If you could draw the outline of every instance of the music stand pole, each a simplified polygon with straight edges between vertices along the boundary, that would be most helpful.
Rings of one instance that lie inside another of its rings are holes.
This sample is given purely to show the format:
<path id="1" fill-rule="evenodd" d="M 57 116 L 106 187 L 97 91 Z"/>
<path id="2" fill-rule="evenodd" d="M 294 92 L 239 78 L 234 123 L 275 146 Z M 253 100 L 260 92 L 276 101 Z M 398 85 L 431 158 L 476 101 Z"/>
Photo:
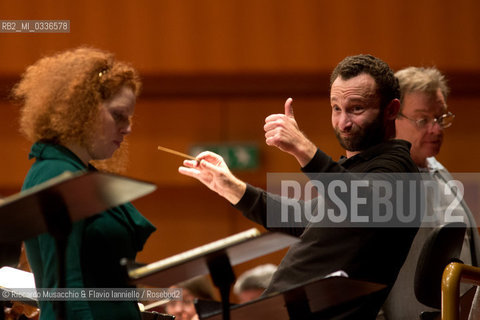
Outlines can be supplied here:
<path id="1" fill-rule="evenodd" d="M 219 288 L 220 293 L 221 297 L 223 320 L 230 320 L 230 303 L 229 299 L 231 286 L 232 286 L 235 280 L 235 276 L 228 255 L 224 252 L 220 252 L 218 255 L 208 258 L 207 265 L 211 275 L 213 283 Z"/>

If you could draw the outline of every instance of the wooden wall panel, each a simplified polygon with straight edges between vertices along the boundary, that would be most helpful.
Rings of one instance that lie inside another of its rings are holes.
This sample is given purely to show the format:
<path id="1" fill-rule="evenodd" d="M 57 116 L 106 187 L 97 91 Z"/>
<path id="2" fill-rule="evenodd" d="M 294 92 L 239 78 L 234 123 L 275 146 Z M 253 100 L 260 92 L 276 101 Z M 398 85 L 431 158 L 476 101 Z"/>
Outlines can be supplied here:
<path id="1" fill-rule="evenodd" d="M 176 100 L 168 99 L 169 100 L 144 101 L 140 99 L 136 107 L 136 111 L 129 149 L 132 156 L 128 172 L 136 177 L 147 179 L 163 184 L 186 184 L 185 179 L 177 173 L 177 168 L 182 162 L 182 158 L 158 151 L 156 146 L 160 145 L 187 153 L 191 144 L 197 141 L 219 141 L 221 137 L 221 102 L 213 99 L 195 100 L 180 99 Z"/>
<path id="2" fill-rule="evenodd" d="M 0 161 L 1 165 L 0 180 L 0 188 L 6 190 L 16 190 L 18 191 L 28 170 L 30 163 L 28 160 L 28 155 L 30 148 L 30 144 L 19 134 L 18 117 L 18 110 L 16 106 L 0 101 L 0 144 L 1 154 Z"/>
<path id="3" fill-rule="evenodd" d="M 444 131 L 444 141 L 441 152 L 439 154 L 438 159 L 452 172 L 478 172 L 480 160 L 480 132 L 478 129 L 478 119 L 480 119 L 480 109 L 479 107 L 480 99 L 471 97 L 467 98 L 455 98 L 452 93 L 452 97 L 447 101 L 449 106 L 450 111 L 456 115 L 454 124 L 449 128 Z"/>
<path id="4" fill-rule="evenodd" d="M 17 74 L 44 53 L 85 44 L 96 46 L 116 52 L 118 56 L 132 62 L 146 73 L 207 73 L 328 71 L 345 55 L 370 52 L 383 58 L 396 68 L 406 64 L 435 64 L 443 69 L 452 70 L 480 69 L 480 44 L 478 40 L 480 3 L 474 0 L 446 1 L 426 1 L 406 0 L 401 2 L 374 0 L 359 1 L 351 0 L 334 1 L 312 0 L 202 0 L 175 1 L 171 0 L 147 1 L 112 0 L 106 1 L 85 0 L 60 3 L 52 0 L 21 0 L 0 2 L 1 19 L 71 19 L 71 34 L 0 34 L 0 61 L 9 63 L 0 65 L 0 72 Z"/>

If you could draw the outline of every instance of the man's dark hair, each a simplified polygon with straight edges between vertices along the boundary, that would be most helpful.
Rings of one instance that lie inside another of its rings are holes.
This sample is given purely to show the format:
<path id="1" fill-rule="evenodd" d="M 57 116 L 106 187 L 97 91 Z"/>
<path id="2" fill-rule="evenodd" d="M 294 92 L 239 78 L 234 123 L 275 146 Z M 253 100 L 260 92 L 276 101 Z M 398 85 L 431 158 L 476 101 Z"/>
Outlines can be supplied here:
<path id="1" fill-rule="evenodd" d="M 330 88 L 339 75 L 342 80 L 348 80 L 361 74 L 365 73 L 373 77 L 376 83 L 378 92 L 380 96 L 380 105 L 382 110 L 394 99 L 400 99 L 400 90 L 398 81 L 394 74 L 393 70 L 382 60 L 371 55 L 360 54 L 362 55 L 349 56 L 340 62 L 333 71 L 330 80 Z"/>

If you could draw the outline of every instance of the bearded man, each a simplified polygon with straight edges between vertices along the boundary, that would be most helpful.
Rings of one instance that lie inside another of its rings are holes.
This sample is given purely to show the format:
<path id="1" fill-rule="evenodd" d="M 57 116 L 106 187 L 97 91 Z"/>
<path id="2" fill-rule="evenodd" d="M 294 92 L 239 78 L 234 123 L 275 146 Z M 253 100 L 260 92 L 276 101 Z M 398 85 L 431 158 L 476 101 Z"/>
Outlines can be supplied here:
<path id="1" fill-rule="evenodd" d="M 196 160 L 185 160 L 183 166 L 178 169 L 180 173 L 197 179 L 226 199 L 250 219 L 273 231 L 281 231 L 299 237 L 300 241 L 290 247 L 264 294 L 284 291 L 340 270 L 344 271 L 352 278 L 386 284 L 386 288 L 369 297 L 348 303 L 312 316 L 313 318 L 342 319 L 374 319 L 393 284 L 404 261 L 417 230 L 412 228 L 334 227 L 322 227 L 322 223 L 309 224 L 302 226 L 275 228 L 268 225 L 267 203 L 281 203 L 284 199 L 242 181 L 234 176 L 220 156 L 208 151 L 198 155 Z M 287 99 L 284 114 L 269 115 L 264 126 L 266 143 L 294 156 L 301 166 L 304 173 L 372 173 L 419 172 L 409 155 L 410 144 L 402 140 L 393 140 L 395 133 L 395 120 L 400 107 L 398 82 L 393 72 L 385 62 L 370 55 L 358 55 L 345 58 L 333 71 L 330 84 L 330 100 L 332 111 L 332 126 L 339 141 L 347 155 L 336 162 L 314 145 L 300 130 L 293 114 L 292 99 Z"/>

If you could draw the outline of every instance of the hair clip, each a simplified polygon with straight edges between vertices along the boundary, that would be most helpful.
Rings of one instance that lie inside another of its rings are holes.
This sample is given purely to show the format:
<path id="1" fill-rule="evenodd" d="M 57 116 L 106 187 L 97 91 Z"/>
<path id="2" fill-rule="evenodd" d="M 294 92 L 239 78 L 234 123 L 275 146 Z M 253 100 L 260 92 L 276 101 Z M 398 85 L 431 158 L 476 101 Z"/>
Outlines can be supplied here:
<path id="1" fill-rule="evenodd" d="M 107 69 L 104 69 L 98 73 L 98 76 L 101 77 L 107 73 Z"/>

